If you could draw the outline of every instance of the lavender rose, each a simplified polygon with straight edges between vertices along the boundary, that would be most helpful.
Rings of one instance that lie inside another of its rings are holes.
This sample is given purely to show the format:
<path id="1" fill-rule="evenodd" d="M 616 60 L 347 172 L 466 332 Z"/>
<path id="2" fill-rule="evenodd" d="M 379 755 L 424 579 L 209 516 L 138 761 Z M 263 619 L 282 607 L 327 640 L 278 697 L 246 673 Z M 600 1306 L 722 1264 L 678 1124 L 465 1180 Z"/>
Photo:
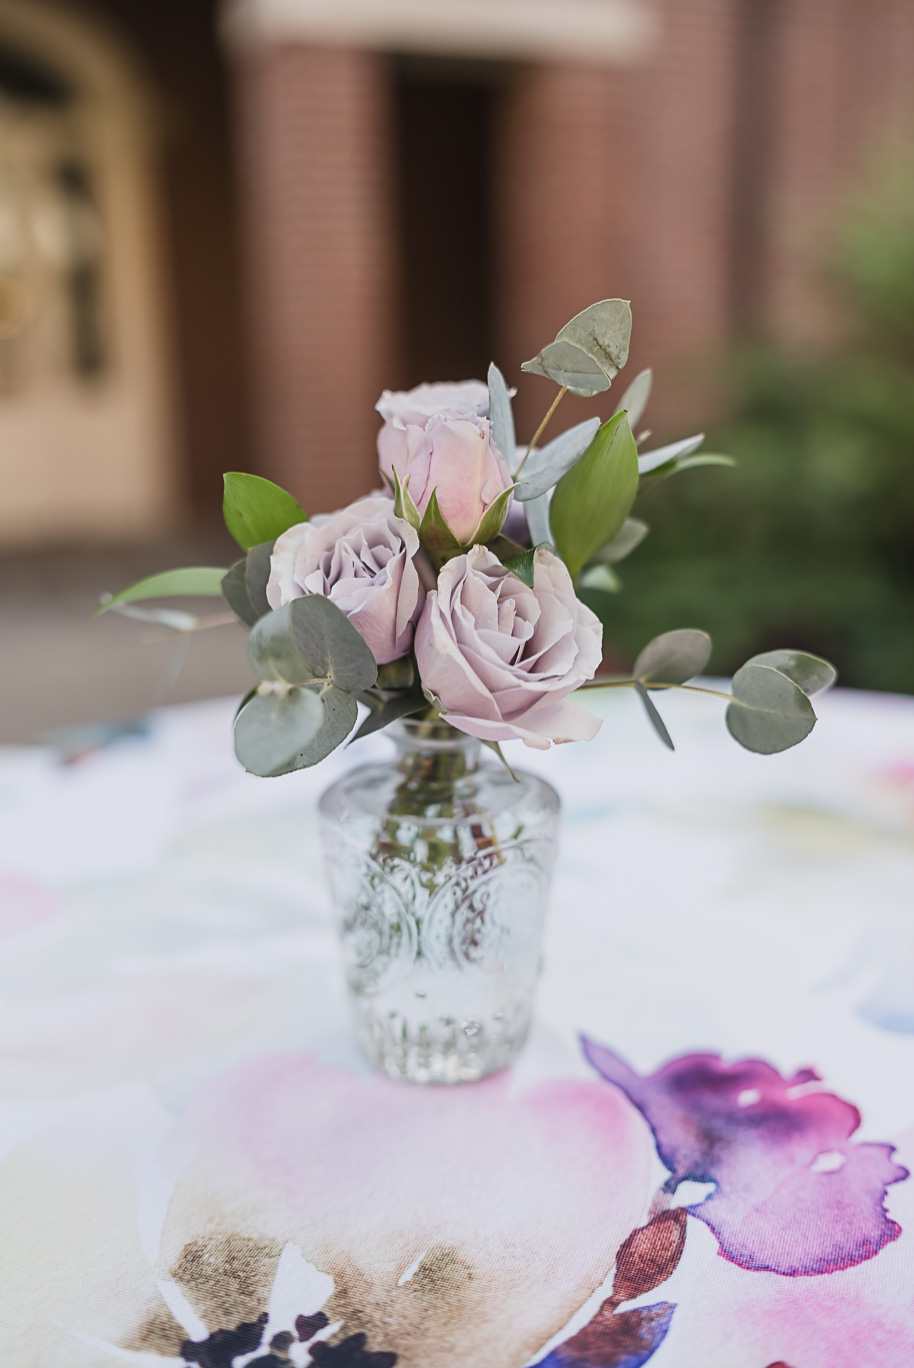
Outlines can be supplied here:
<path id="1" fill-rule="evenodd" d="M 476 545 L 470 551 L 447 562 L 439 574 L 437 592 L 430 592 L 416 630 L 415 650 L 423 685 L 436 699 L 451 726 L 485 740 L 521 739 L 529 746 L 545 750 L 551 742 L 592 739 L 601 724 L 589 712 L 566 700 L 568 694 L 594 675 L 601 658 L 602 627 L 597 617 L 575 597 L 571 578 L 563 562 L 545 547 L 536 551 L 533 589 L 503 567 L 491 551 Z"/>
<path id="2" fill-rule="evenodd" d="M 399 658 L 410 650 L 416 620 L 426 597 L 413 559 L 419 548 L 418 533 L 405 521 L 395 516 L 391 499 L 381 495 L 364 498 L 319 521 L 299 523 L 277 538 L 271 558 L 271 572 L 266 592 L 271 608 L 277 608 L 302 595 L 316 593 L 329 597 L 361 632 L 379 665 Z"/>
<path id="3" fill-rule="evenodd" d="M 385 390 L 376 407 L 386 421 L 378 436 L 380 472 L 390 481 L 395 469 L 402 484 L 409 476 L 409 492 L 420 513 L 424 513 L 434 490 L 444 519 L 459 542 L 468 544 L 489 506 L 512 484 L 507 464 L 495 444 L 487 417 L 488 397 L 486 386 L 476 380 L 453 384 L 422 385 L 409 392 L 393 393 Z"/>

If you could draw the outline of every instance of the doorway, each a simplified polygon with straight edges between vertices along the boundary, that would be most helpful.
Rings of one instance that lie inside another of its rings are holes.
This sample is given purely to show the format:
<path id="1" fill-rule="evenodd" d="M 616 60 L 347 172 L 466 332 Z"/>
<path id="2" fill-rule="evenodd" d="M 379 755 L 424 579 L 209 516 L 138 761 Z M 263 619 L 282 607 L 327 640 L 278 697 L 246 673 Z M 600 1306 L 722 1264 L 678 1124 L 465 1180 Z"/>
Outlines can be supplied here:
<path id="1" fill-rule="evenodd" d="M 503 72 L 496 64 L 425 58 L 401 58 L 394 62 L 394 116 L 398 197 L 397 212 L 402 384 L 407 387 L 426 381 L 484 378 L 494 350 L 494 271 L 493 156 Z"/>

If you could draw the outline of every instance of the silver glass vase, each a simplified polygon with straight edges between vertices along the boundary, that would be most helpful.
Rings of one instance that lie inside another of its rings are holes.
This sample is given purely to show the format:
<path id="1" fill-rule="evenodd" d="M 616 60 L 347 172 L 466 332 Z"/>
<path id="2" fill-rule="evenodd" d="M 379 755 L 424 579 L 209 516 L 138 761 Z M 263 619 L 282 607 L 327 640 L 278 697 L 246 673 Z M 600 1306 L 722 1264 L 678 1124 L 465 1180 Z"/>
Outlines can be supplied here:
<path id="1" fill-rule="evenodd" d="M 388 729 L 398 754 L 389 764 L 373 764 L 352 771 L 327 789 L 320 802 L 324 856 L 338 923 L 358 1040 L 371 1062 L 391 1076 L 425 1084 L 476 1080 L 511 1063 L 526 1038 L 540 962 L 542 934 L 559 825 L 559 799 L 548 783 L 520 770 L 515 778 L 495 759 L 481 759 L 481 743 L 440 722 L 405 720 Z"/>

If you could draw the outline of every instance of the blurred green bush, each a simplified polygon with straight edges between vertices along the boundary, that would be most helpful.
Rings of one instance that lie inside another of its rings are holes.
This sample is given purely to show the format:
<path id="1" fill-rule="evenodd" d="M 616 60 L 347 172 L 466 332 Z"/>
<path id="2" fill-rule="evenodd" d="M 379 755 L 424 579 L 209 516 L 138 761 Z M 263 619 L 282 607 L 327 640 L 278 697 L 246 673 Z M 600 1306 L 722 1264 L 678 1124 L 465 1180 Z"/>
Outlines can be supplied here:
<path id="1" fill-rule="evenodd" d="M 713 669 L 727 674 L 750 654 L 783 644 L 803 647 L 834 660 L 845 685 L 914 693 L 914 177 L 904 174 L 850 216 L 840 229 L 830 274 L 843 302 L 844 324 L 837 349 L 817 355 L 793 355 L 766 348 L 743 356 L 734 369 L 733 418 L 710 435 L 706 449 L 731 452 L 740 461 L 737 471 L 701 470 L 669 479 L 639 500 L 635 512 L 651 525 L 651 536 L 621 568 L 624 590 L 603 605 L 609 656 L 624 662 L 652 635 L 682 625 L 704 627 L 714 637 Z"/>

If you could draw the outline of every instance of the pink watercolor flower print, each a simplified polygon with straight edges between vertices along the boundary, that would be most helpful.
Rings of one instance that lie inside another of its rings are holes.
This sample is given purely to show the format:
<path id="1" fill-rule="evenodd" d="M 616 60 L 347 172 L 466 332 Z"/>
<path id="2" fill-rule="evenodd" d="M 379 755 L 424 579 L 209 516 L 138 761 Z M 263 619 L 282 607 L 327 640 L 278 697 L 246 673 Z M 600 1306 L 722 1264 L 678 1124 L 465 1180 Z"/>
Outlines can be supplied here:
<path id="1" fill-rule="evenodd" d="M 826 1274 L 866 1262 L 901 1234 L 900 1225 L 889 1217 L 884 1207 L 888 1187 L 909 1177 L 908 1170 L 893 1162 L 893 1145 L 851 1141 L 862 1120 L 856 1107 L 819 1087 L 819 1075 L 807 1068 L 786 1079 L 764 1060 L 723 1061 L 718 1054 L 693 1054 L 674 1059 L 651 1074 L 641 1076 L 611 1050 L 585 1038 L 584 1054 L 604 1079 L 622 1090 L 651 1126 L 660 1158 L 671 1174 L 664 1188 L 672 1195 L 680 1182 L 714 1183 L 714 1192 L 686 1210 L 713 1230 L 723 1256 L 743 1268 L 792 1276 Z"/>

